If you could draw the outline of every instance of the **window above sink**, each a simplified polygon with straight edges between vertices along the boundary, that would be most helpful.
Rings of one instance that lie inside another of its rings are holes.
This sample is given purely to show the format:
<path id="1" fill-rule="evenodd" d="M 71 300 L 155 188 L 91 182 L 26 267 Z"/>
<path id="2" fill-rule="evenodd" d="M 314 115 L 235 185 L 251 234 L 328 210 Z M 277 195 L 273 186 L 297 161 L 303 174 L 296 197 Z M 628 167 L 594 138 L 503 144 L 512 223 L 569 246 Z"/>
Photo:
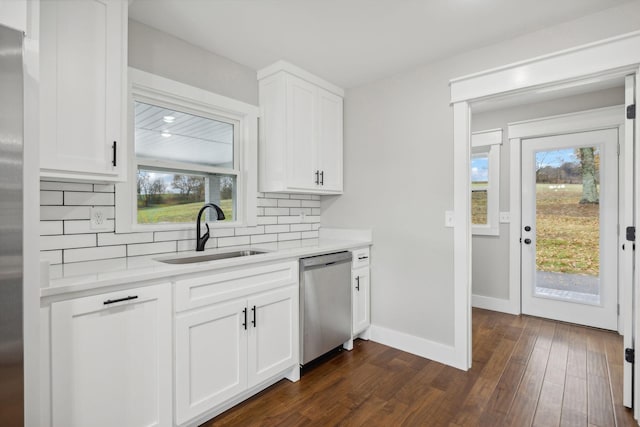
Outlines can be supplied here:
<path id="1" fill-rule="evenodd" d="M 193 227 L 199 210 L 204 203 L 214 203 L 223 209 L 226 221 L 210 223 L 211 227 L 231 227 L 255 225 L 256 219 L 257 159 L 257 107 L 135 69 L 129 69 L 129 168 L 126 182 L 116 187 L 116 232 L 189 229 Z"/>

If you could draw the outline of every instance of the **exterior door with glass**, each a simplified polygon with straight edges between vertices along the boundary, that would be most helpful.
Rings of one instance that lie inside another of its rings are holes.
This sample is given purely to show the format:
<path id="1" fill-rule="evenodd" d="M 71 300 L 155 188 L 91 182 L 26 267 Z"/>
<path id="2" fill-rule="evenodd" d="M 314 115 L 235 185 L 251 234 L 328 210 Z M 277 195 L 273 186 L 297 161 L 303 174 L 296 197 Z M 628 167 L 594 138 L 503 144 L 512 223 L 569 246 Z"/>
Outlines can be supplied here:
<path id="1" fill-rule="evenodd" d="M 617 329 L 618 278 L 617 265 L 618 169 L 618 129 L 607 129 L 522 140 L 522 228 L 521 232 L 522 286 L 522 313 L 611 330 Z"/>

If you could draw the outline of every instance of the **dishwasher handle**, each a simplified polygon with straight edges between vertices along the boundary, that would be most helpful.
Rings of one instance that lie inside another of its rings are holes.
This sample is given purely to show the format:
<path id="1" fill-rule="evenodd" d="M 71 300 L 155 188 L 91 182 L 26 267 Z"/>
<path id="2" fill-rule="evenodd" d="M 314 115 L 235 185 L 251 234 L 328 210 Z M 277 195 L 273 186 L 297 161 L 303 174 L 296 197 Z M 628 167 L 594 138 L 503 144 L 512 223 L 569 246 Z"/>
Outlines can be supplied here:
<path id="1" fill-rule="evenodd" d="M 300 259 L 300 265 L 303 269 L 307 269 L 329 265 L 351 262 L 352 256 L 350 252 L 346 251 L 345 252 L 341 252 L 311 257 L 305 258 Z"/>

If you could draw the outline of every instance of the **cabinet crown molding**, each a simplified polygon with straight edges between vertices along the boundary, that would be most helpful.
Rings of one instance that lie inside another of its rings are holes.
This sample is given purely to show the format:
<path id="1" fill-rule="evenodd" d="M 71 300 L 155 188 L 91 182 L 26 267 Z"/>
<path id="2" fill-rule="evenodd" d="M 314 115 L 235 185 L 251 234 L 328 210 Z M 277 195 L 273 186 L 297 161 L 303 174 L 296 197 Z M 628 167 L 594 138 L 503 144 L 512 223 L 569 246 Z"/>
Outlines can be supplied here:
<path id="1" fill-rule="evenodd" d="M 294 75 L 320 87 L 341 97 L 344 97 L 344 89 L 341 88 L 307 71 L 284 60 L 280 60 L 262 69 L 257 71 L 257 79 L 261 80 L 279 72 L 285 72 Z"/>

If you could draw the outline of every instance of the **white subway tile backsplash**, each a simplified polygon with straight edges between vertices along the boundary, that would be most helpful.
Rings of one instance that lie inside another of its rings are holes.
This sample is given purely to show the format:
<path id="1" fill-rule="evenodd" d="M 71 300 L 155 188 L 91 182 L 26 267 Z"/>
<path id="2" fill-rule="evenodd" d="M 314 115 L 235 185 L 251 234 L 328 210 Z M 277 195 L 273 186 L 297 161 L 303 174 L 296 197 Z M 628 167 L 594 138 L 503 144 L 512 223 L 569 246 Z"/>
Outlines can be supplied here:
<path id="1" fill-rule="evenodd" d="M 297 231 L 311 231 L 312 229 L 312 224 L 291 224 L 290 227 L 290 231 L 294 232 Z"/>
<path id="2" fill-rule="evenodd" d="M 48 263 L 52 265 L 57 264 L 61 264 L 62 262 L 62 250 L 53 250 L 49 251 L 41 251 L 40 254 L 40 260 L 44 260 L 50 262 Z"/>
<path id="3" fill-rule="evenodd" d="M 93 184 L 79 183 L 56 182 L 50 181 L 40 181 L 40 188 L 41 190 L 80 191 L 85 191 L 89 192 L 93 191 Z"/>
<path id="4" fill-rule="evenodd" d="M 63 191 L 40 191 L 40 205 L 63 205 Z"/>
<path id="5" fill-rule="evenodd" d="M 264 234 L 260 235 L 252 235 L 250 240 L 251 244 L 267 243 L 272 242 L 276 242 L 278 234 Z"/>
<path id="6" fill-rule="evenodd" d="M 243 245 L 250 245 L 250 236 L 238 236 L 236 237 L 228 237 L 218 238 L 218 247 L 225 247 Z"/>
<path id="7" fill-rule="evenodd" d="M 303 219 L 301 215 L 298 215 L 294 216 L 278 216 L 278 223 L 281 224 L 289 224 L 302 223 Z"/>
<path id="8" fill-rule="evenodd" d="M 153 242 L 154 237 L 152 232 L 147 232 L 143 233 L 126 233 L 122 234 L 108 233 L 98 233 L 98 246 L 120 245 L 125 244 L 148 243 Z"/>
<path id="9" fill-rule="evenodd" d="M 160 231 L 154 233 L 154 241 L 158 242 L 162 241 L 179 240 L 195 240 L 196 236 L 196 232 L 195 228 L 187 230 L 167 231 Z"/>
<path id="10" fill-rule="evenodd" d="M 257 201 L 257 206 L 260 207 L 277 207 L 278 205 L 278 201 L 279 200 L 275 199 L 258 198 Z"/>
<path id="11" fill-rule="evenodd" d="M 235 235 L 238 236 L 262 234 L 264 233 L 264 226 L 254 226 L 256 227 L 251 227 L 235 228 Z"/>
<path id="12" fill-rule="evenodd" d="M 91 206 L 113 206 L 115 194 L 113 193 L 104 193 L 82 192 L 74 192 L 64 191 L 64 204 L 67 206 L 86 205 Z"/>
<path id="13" fill-rule="evenodd" d="M 295 240 L 301 239 L 301 233 L 299 232 L 291 232 L 289 233 L 282 233 L 278 234 L 278 241 L 282 241 Z"/>
<path id="14" fill-rule="evenodd" d="M 290 215 L 301 215 L 299 214 L 311 215 L 313 209 L 311 208 L 290 208 Z"/>
<path id="15" fill-rule="evenodd" d="M 273 199 L 288 199 L 290 198 L 289 194 L 277 193 L 265 193 L 265 197 Z"/>
<path id="16" fill-rule="evenodd" d="M 97 244 L 95 234 L 69 235 L 45 236 L 40 236 L 40 250 L 49 250 L 73 248 L 95 247 Z"/>
<path id="17" fill-rule="evenodd" d="M 301 201 L 301 207 L 305 207 L 318 208 L 320 207 L 320 201 L 318 200 L 311 200 L 307 201 Z"/>
<path id="18" fill-rule="evenodd" d="M 262 216 L 257 218 L 257 224 L 260 225 L 264 225 L 277 224 L 277 217 L 275 216 Z"/>
<path id="19" fill-rule="evenodd" d="M 164 253 L 177 251 L 177 241 L 171 241 L 169 242 L 143 243 L 144 244 L 133 244 L 127 245 L 127 256 L 132 256 L 147 255 Z"/>
<path id="20" fill-rule="evenodd" d="M 41 221 L 40 225 L 41 243 L 41 257 L 54 265 L 84 261 L 112 260 L 132 256 L 168 253 L 179 251 L 193 251 L 195 247 L 195 227 L 183 230 L 129 233 L 115 233 L 115 186 L 110 184 L 70 183 L 49 181 L 41 181 Z M 264 193 L 257 193 L 257 226 L 230 228 L 210 228 L 211 238 L 207 241 L 206 248 L 224 247 L 311 238 L 317 238 L 320 218 L 320 197 L 316 195 Z M 107 229 L 93 230 L 90 224 L 90 206 L 99 206 L 107 216 Z"/>
<path id="21" fill-rule="evenodd" d="M 289 225 L 267 225 L 269 226 L 265 226 L 265 233 L 269 234 L 270 233 L 278 233 L 289 232 L 290 228 L 289 229 Z"/>
<path id="22" fill-rule="evenodd" d="M 63 252 L 63 259 L 64 263 L 99 260 L 104 259 L 126 257 L 126 248 L 125 244 L 120 246 L 112 246 L 88 248 L 70 249 L 65 249 Z"/>
<path id="23" fill-rule="evenodd" d="M 91 228 L 90 220 L 64 220 L 64 234 L 77 234 L 92 233 L 96 233 L 97 231 Z M 98 231 L 101 233 L 106 232 L 113 232 L 115 229 L 115 223 L 114 219 L 108 219 L 105 221 L 104 228 Z"/>
<path id="24" fill-rule="evenodd" d="M 265 215 L 268 216 L 272 216 L 289 215 L 289 208 L 267 208 L 269 207 L 265 208 Z"/>
<path id="25" fill-rule="evenodd" d="M 40 236 L 49 235 L 63 235 L 63 221 L 40 221 Z"/>
<path id="26" fill-rule="evenodd" d="M 219 229 L 210 229 L 210 237 L 229 237 L 234 236 L 234 229 L 232 228 L 221 228 Z M 203 235 L 206 231 L 206 227 L 202 226 L 201 234 L 202 233 Z"/>
<path id="27" fill-rule="evenodd" d="M 41 206 L 40 211 L 40 220 L 55 220 L 78 219 L 90 219 L 90 206 Z"/>
<path id="28" fill-rule="evenodd" d="M 278 207 L 300 207 L 301 205 L 301 201 L 299 200 L 285 199 L 279 199 L 278 202 Z"/>
<path id="29" fill-rule="evenodd" d="M 319 231 L 307 231 L 301 233 L 301 238 L 304 239 L 314 239 L 319 237 Z"/>
<path id="30" fill-rule="evenodd" d="M 103 192 L 114 193 L 115 191 L 115 185 L 113 184 L 94 184 L 94 192 Z"/>

